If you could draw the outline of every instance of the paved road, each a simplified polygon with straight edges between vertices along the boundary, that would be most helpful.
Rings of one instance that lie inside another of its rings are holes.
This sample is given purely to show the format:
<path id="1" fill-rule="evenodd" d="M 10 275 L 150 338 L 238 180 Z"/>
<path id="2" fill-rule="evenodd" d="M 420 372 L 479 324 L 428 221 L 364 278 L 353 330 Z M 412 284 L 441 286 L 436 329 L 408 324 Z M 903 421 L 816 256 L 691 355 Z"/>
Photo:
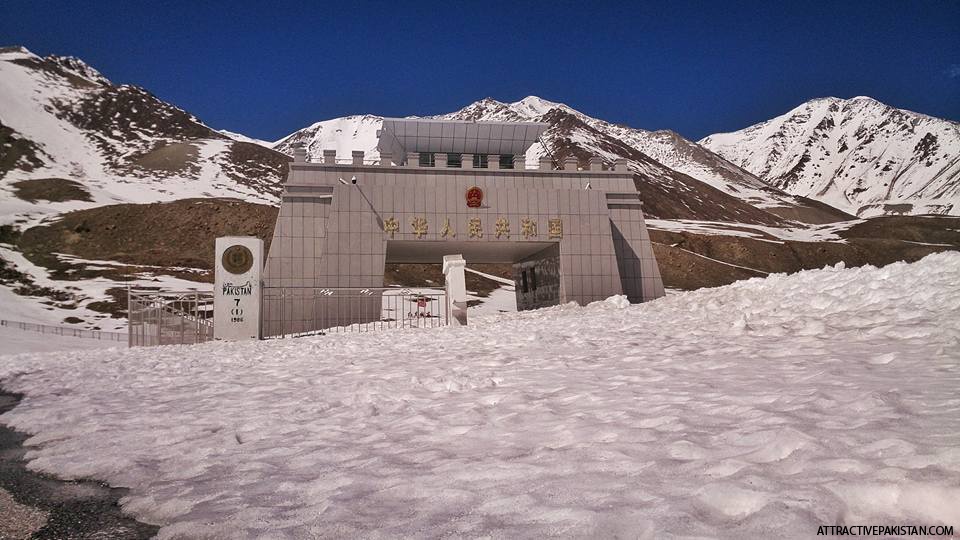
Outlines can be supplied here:
<path id="1" fill-rule="evenodd" d="M 117 489 L 96 481 L 63 481 L 27 470 L 25 464 L 23 443 L 27 436 L 0 423 L 0 539 L 14 538 L 63 539 L 107 538 L 120 540 L 150 538 L 156 534 L 158 527 L 141 523 L 123 515 L 117 501 L 124 495 L 125 490 Z M 21 396 L 0 391 L 0 415 L 16 406 Z"/>

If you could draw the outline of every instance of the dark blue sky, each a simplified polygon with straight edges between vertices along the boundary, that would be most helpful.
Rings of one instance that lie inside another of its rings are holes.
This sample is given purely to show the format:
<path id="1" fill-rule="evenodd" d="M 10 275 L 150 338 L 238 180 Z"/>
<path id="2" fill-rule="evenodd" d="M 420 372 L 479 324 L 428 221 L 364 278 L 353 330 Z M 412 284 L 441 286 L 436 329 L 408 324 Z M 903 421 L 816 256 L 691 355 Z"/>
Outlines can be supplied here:
<path id="1" fill-rule="evenodd" d="M 450 112 L 487 95 L 508 102 L 533 94 L 570 105 L 593 116 L 646 129 L 670 128 L 693 140 L 714 132 L 735 130 L 777 115 L 813 97 L 869 95 L 897 107 L 960 121 L 960 1 L 784 2 L 554 2 L 402 3 L 220 2 L 62 2 L 6 0 L 0 2 L 0 45 L 21 43 L 37 53 L 80 56 L 115 82 L 136 84 L 195 114 L 209 125 L 272 140 L 321 119 L 360 113 L 396 116 Z"/>

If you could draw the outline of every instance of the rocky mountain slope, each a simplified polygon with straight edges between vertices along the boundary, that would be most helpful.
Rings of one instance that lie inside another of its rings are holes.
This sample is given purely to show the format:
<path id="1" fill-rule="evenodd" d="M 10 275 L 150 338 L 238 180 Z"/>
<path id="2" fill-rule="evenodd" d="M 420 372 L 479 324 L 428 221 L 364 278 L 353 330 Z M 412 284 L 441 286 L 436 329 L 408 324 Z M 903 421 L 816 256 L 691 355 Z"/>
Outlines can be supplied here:
<path id="1" fill-rule="evenodd" d="M 890 214 L 943 214 L 960 215 L 960 123 L 940 119 L 888 106 L 868 97 L 841 99 L 831 97 L 809 101 L 778 117 L 735 132 L 710 135 L 698 143 L 778 188 L 793 194 L 813 198 L 859 216 Z"/>
<path id="2" fill-rule="evenodd" d="M 285 172 L 287 157 L 253 143 L 236 141 L 208 127 L 188 113 L 133 85 L 116 85 L 78 58 L 53 56 L 42 58 L 21 47 L 0 49 L 0 195 L 0 216 L 4 223 L 18 222 L 30 223 L 65 210 L 123 202 L 149 202 L 192 197 L 240 197 L 249 201 L 275 202 Z M 54 197 L 42 200 L 20 197 L 21 191 L 40 181 Z M 68 186 L 75 195 L 63 197 Z M 58 195 L 55 185 L 64 187 Z"/>

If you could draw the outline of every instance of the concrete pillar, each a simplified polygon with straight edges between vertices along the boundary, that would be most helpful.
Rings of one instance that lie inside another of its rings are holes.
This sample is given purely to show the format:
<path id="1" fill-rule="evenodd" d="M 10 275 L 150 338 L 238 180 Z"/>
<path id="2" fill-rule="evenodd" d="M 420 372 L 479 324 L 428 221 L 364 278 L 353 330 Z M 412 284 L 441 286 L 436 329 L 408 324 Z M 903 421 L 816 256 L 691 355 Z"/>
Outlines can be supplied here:
<path id="1" fill-rule="evenodd" d="M 364 155 L 364 151 L 352 151 L 352 165 L 363 165 Z"/>
<path id="2" fill-rule="evenodd" d="M 548 155 L 544 155 L 539 158 L 539 170 L 553 170 L 553 161 Z"/>
<path id="3" fill-rule="evenodd" d="M 499 165 L 500 155 L 498 154 L 489 154 L 488 157 L 488 169 L 500 169 Z"/>
<path id="4" fill-rule="evenodd" d="M 513 168 L 516 170 L 524 170 L 526 167 L 526 159 L 525 155 L 521 154 L 519 155 L 515 155 L 513 159 Z"/>
<path id="5" fill-rule="evenodd" d="M 293 153 L 294 158 L 294 162 L 301 163 L 306 162 L 306 150 L 303 146 L 299 146 L 294 148 Z"/>
<path id="6" fill-rule="evenodd" d="M 386 167 L 390 167 L 392 164 L 392 153 L 388 152 L 380 152 L 380 165 Z"/>
<path id="7" fill-rule="evenodd" d="M 442 152 L 438 152 L 434 154 L 434 166 L 437 168 L 447 168 L 448 164 L 448 155 Z"/>
<path id="8" fill-rule="evenodd" d="M 465 261 L 461 254 L 447 255 L 443 257 L 443 271 L 445 278 L 445 283 L 448 319 L 451 326 L 465 326 L 467 322 L 467 299 L 465 283 Z"/>
<path id="9" fill-rule="evenodd" d="M 595 156 L 591 156 L 589 159 L 589 171 L 601 171 L 603 164 L 602 158 Z"/>
<path id="10" fill-rule="evenodd" d="M 323 150 L 323 162 L 326 164 L 332 165 L 336 164 L 336 155 L 337 153 L 335 149 L 331 150 Z"/>
<path id="11" fill-rule="evenodd" d="M 406 165 L 412 167 L 420 167 L 419 158 L 420 156 L 418 152 L 408 152 L 407 155 Z"/>
<path id="12" fill-rule="evenodd" d="M 576 171 L 578 168 L 578 158 L 574 156 L 567 156 L 563 161 L 563 170 L 569 170 Z"/>
<path id="13" fill-rule="evenodd" d="M 473 169 L 473 154 L 462 154 L 461 161 L 461 168 L 469 169 Z"/>
<path id="14" fill-rule="evenodd" d="M 627 164 L 627 160 L 623 158 L 618 158 L 614 163 L 614 171 L 625 172 L 628 170 Z"/>

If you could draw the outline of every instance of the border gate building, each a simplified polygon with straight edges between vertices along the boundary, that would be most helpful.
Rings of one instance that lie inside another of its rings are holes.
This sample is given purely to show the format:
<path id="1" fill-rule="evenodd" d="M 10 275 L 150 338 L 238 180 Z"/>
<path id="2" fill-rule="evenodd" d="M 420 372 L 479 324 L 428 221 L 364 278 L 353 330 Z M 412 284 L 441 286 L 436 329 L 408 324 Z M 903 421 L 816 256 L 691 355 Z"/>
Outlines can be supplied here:
<path id="1" fill-rule="evenodd" d="M 459 254 L 469 263 L 512 263 L 518 309 L 533 309 L 572 301 L 583 304 L 624 293 L 632 303 L 660 298 L 665 293 L 644 220 L 640 196 L 624 160 L 609 165 L 594 156 L 582 169 L 574 156 L 558 164 L 546 156 L 529 168 L 524 155 L 548 125 L 528 122 L 477 122 L 425 119 L 384 119 L 378 142 L 379 162 L 368 161 L 362 152 L 355 152 L 347 159 L 338 158 L 336 151 L 324 150 L 322 163 L 306 162 L 304 150 L 297 148 L 282 195 L 282 202 L 264 271 L 265 290 L 284 290 L 286 298 L 315 294 L 317 289 L 350 288 L 382 288 L 386 263 L 441 263 L 444 255 Z M 286 332 L 317 331 L 309 302 L 282 302 L 265 295 L 263 307 L 264 335 L 273 335 L 282 319 Z M 336 323 L 363 322 L 363 317 L 380 317 L 378 308 L 375 315 L 339 314 Z"/>

